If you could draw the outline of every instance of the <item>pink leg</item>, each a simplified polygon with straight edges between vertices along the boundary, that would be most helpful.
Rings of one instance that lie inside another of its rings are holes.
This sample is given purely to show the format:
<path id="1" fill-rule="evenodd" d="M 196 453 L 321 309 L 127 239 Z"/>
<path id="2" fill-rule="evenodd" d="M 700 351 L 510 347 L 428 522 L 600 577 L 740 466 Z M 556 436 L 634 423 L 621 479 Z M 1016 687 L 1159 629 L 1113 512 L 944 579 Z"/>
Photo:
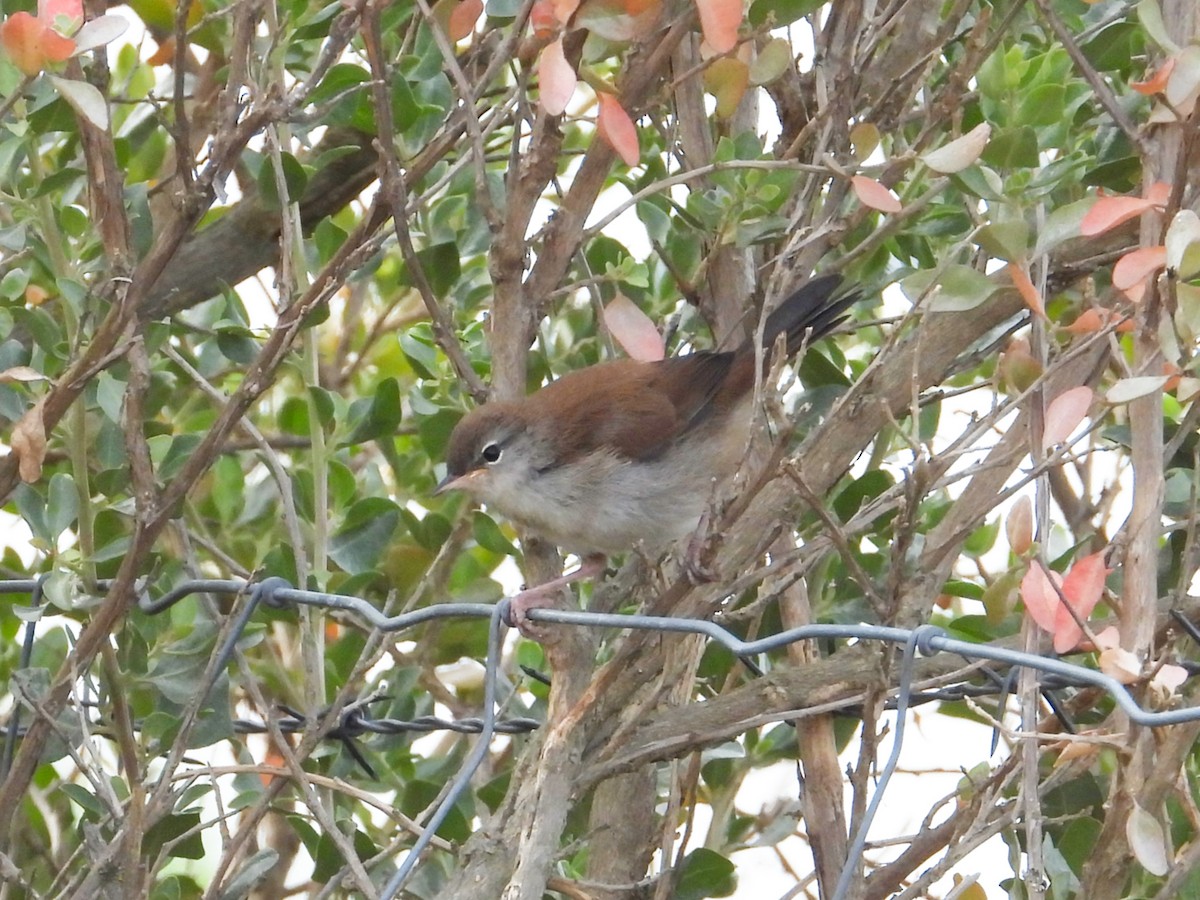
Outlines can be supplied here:
<path id="1" fill-rule="evenodd" d="M 511 598 L 509 608 L 509 624 L 519 629 L 524 636 L 534 640 L 538 639 L 534 631 L 537 625 L 528 618 L 527 613 L 532 609 L 546 607 L 552 605 L 551 601 L 561 588 L 574 582 L 595 576 L 603 572 L 607 558 L 602 554 L 594 554 L 584 557 L 578 569 L 542 584 L 522 590 Z"/>

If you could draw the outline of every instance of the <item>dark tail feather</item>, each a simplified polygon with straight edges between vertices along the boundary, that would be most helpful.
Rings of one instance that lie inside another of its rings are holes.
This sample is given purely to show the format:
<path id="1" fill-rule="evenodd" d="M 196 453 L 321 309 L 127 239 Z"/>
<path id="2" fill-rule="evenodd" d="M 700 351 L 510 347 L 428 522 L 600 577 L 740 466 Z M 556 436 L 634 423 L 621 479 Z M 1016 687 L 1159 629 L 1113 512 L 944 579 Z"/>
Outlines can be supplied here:
<path id="1" fill-rule="evenodd" d="M 779 334 L 786 334 L 788 355 L 797 352 L 805 341 L 812 342 L 827 334 L 844 321 L 846 310 L 861 299 L 859 291 L 851 291 L 838 295 L 843 278 L 833 273 L 808 282 L 780 304 L 768 317 L 764 327 L 764 347 L 772 347 Z"/>

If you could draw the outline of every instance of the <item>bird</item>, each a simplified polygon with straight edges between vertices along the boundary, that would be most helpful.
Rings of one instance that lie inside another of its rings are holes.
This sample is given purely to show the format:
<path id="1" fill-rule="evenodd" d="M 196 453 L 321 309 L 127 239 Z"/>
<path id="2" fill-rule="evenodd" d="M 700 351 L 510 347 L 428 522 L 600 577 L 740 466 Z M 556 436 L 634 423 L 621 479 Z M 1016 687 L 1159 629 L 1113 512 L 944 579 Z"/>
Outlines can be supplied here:
<path id="1" fill-rule="evenodd" d="M 714 497 L 714 488 L 734 473 L 748 448 L 757 374 L 781 334 L 789 357 L 836 328 L 860 293 L 840 290 L 842 277 L 830 274 L 806 282 L 767 317 L 762 332 L 764 353 L 758 354 L 751 339 L 728 351 L 703 350 L 655 361 L 616 358 L 568 373 L 519 400 L 486 402 L 465 415 L 450 433 L 445 474 L 434 494 L 458 490 L 583 560 L 578 570 L 546 584 L 524 590 L 510 601 L 510 616 L 519 627 L 527 623 L 526 613 L 564 584 L 600 573 L 606 558 L 640 545 L 649 551 L 662 551 L 695 532 Z"/>

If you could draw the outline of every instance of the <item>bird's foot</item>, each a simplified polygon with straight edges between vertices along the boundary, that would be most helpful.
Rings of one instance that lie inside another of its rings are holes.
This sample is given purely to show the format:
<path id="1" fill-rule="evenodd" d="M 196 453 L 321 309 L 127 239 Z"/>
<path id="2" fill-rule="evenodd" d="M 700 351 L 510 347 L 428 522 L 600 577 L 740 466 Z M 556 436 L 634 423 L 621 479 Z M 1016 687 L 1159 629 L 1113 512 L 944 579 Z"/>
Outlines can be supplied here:
<path id="1" fill-rule="evenodd" d="M 518 629 L 524 637 L 540 642 L 545 638 L 546 634 L 543 626 L 530 619 L 528 614 L 531 610 L 553 607 L 555 599 L 562 588 L 577 581 L 596 576 L 604 571 L 607 559 L 602 553 L 584 557 L 579 567 L 575 570 L 545 583 L 524 589 L 512 597 L 509 601 L 507 624 Z"/>

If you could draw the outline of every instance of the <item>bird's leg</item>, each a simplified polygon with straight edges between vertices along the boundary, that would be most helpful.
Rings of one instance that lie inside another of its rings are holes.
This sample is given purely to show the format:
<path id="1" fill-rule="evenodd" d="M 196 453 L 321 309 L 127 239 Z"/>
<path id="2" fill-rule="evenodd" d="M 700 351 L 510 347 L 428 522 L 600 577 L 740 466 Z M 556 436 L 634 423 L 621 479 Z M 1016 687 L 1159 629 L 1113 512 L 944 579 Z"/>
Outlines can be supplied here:
<path id="1" fill-rule="evenodd" d="M 553 605 L 549 602 L 561 588 L 574 582 L 595 576 L 603 572 L 607 561 L 605 554 L 591 554 L 582 558 L 580 566 L 575 570 L 545 583 L 524 589 L 510 599 L 509 606 L 508 624 L 519 629 L 524 636 L 537 641 L 535 625 L 527 616 L 529 610 Z"/>

